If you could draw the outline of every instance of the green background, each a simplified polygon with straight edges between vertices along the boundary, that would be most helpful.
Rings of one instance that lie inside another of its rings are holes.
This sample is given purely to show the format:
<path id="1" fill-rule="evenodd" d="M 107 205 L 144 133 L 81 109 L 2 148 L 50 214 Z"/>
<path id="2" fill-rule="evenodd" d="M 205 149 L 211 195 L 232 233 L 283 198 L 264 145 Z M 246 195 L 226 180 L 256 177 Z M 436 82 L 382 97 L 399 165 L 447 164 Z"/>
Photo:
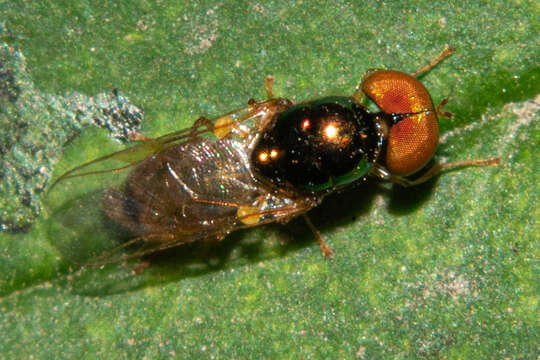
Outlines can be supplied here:
<path id="1" fill-rule="evenodd" d="M 501 157 L 501 166 L 456 171 L 411 190 L 370 183 L 330 198 L 310 215 L 335 253 L 334 259 L 325 260 L 307 228 L 298 220 L 286 226 L 273 225 L 236 233 L 211 249 L 194 246 L 169 253 L 139 275 L 132 274 L 133 264 L 81 269 L 59 256 L 45 210 L 27 233 L 0 233 L 0 358 L 260 358 L 536 358 L 539 353 L 538 293 L 539 289 L 538 167 L 540 83 L 539 5 L 536 1 L 444 3 L 431 1 L 397 2 L 226 2 L 54 1 L 29 2 L 0 0 L 0 19 L 5 30 L 0 39 L 23 53 L 35 87 L 44 94 L 64 94 L 76 91 L 91 95 L 118 88 L 146 112 L 142 131 L 151 137 L 188 126 L 200 115 L 213 116 L 245 105 L 249 98 L 264 99 L 264 76 L 275 75 L 274 94 L 300 101 L 325 95 L 350 95 L 366 70 L 378 66 L 410 72 L 423 65 L 449 43 L 457 47 L 457 53 L 422 78 L 436 103 L 450 96 L 446 110 L 455 113 L 454 119 L 441 119 L 442 143 L 436 155 L 444 161 Z M 106 131 L 89 128 L 67 146 L 56 173 L 123 146 L 109 138 Z"/>

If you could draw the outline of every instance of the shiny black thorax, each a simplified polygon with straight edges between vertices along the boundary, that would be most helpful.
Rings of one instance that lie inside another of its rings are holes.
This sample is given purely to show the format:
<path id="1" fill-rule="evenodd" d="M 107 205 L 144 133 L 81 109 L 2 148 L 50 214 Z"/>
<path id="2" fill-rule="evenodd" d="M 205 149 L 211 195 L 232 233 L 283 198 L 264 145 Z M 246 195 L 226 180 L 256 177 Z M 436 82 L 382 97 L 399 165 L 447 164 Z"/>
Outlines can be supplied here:
<path id="1" fill-rule="evenodd" d="M 327 97 L 314 101 L 295 105 L 274 117 L 262 132 L 251 155 L 251 164 L 253 172 L 259 179 L 279 187 L 291 187 L 296 191 L 313 193 L 330 190 L 334 188 L 351 182 L 365 176 L 375 161 L 382 145 L 383 137 L 373 114 L 350 97 Z"/>

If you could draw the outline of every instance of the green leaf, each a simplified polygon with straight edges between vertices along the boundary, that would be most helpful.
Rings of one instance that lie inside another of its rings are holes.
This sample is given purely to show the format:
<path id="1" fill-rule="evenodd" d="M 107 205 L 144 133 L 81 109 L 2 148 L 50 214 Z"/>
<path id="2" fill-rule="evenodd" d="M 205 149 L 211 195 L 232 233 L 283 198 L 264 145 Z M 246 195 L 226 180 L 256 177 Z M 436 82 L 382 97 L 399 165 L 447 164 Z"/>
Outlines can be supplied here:
<path id="1" fill-rule="evenodd" d="M 164 255 L 140 274 L 133 274 L 133 264 L 81 269 L 64 258 L 48 210 L 41 207 L 39 190 L 30 193 L 34 206 L 22 223 L 34 222 L 27 232 L 0 232 L 0 355 L 6 358 L 354 358 L 536 358 L 539 340 L 538 305 L 539 284 L 538 169 L 540 86 L 539 6 L 536 1 L 451 3 L 431 2 L 224 2 L 49 1 L 33 2 L 0 2 L 0 41 L 12 47 L 4 54 L 23 54 L 15 68 L 25 72 L 14 82 L 6 81 L 3 62 L 0 73 L 0 95 L 3 182 L 20 173 L 4 156 L 5 143 L 14 155 L 17 148 L 36 149 L 32 160 L 59 174 L 69 168 L 122 147 L 104 131 L 75 124 L 66 114 L 67 102 L 83 104 L 88 98 L 69 96 L 75 91 L 85 94 L 107 93 L 116 87 L 144 112 L 143 132 L 150 137 L 187 127 L 200 115 L 214 116 L 245 105 L 249 98 L 264 99 L 264 76 L 275 75 L 275 94 L 299 101 L 327 95 L 351 95 L 366 69 L 382 67 L 411 72 L 426 63 L 447 44 L 455 45 L 458 52 L 422 78 L 436 103 L 450 96 L 446 109 L 456 117 L 441 120 L 442 141 L 436 156 L 443 161 L 501 157 L 501 166 L 453 171 L 419 187 L 404 189 L 376 183 L 365 184 L 329 198 L 310 216 L 336 254 L 332 260 L 325 260 L 307 227 L 300 221 L 234 233 L 218 245 L 180 248 Z M 26 205 L 15 189 L 3 187 L 0 215 L 4 217 Z M 23 100 L 36 106 L 14 107 L 10 104 Z M 14 100 L 13 94 L 28 94 L 28 98 Z M 62 143 L 65 155 L 58 165 Z M 31 184 L 31 189 L 41 189 L 43 184 Z M 78 131 L 81 136 L 67 142 Z"/>

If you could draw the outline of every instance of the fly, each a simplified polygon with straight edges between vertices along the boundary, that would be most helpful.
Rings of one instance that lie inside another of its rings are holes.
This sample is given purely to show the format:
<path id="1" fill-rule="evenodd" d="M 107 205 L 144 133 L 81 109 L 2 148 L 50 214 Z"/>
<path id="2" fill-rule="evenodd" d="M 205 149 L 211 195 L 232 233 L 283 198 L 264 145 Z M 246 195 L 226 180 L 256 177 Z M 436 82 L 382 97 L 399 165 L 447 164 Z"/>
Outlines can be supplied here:
<path id="1" fill-rule="evenodd" d="M 428 91 L 417 78 L 452 53 L 453 49 L 447 46 L 432 62 L 411 74 L 390 70 L 371 70 L 364 77 L 357 91 L 351 96 L 333 96 L 296 104 L 288 99 L 274 97 L 272 91 L 273 79 L 269 76 L 266 81 L 267 100 L 260 102 L 250 100 L 247 107 L 211 119 L 199 118 L 191 127 L 153 139 L 145 139 L 138 145 L 91 161 L 68 171 L 59 177 L 52 187 L 69 184 L 79 177 L 97 177 L 100 186 L 93 190 L 92 198 L 99 202 L 105 216 L 130 234 L 131 239 L 94 259 L 92 263 L 102 264 L 134 258 L 197 241 L 219 241 L 233 231 L 274 222 L 285 223 L 297 216 L 303 216 L 316 238 L 325 257 L 330 257 L 332 252 L 305 213 L 319 205 L 325 196 L 357 182 L 372 178 L 388 181 L 404 186 L 413 186 L 427 181 L 444 170 L 459 167 L 499 164 L 499 159 L 465 161 L 434 165 L 413 180 L 407 177 L 422 170 L 433 157 L 438 143 L 438 116 L 449 116 L 441 110 L 444 103 L 434 108 Z M 62 217 L 73 219 L 64 223 L 71 227 L 79 221 L 74 208 L 84 214 L 84 202 L 80 201 L 89 190 L 83 189 L 61 206 Z M 364 94 L 382 110 L 372 113 L 363 104 Z M 137 244 L 139 249 L 126 253 L 125 249 Z"/>

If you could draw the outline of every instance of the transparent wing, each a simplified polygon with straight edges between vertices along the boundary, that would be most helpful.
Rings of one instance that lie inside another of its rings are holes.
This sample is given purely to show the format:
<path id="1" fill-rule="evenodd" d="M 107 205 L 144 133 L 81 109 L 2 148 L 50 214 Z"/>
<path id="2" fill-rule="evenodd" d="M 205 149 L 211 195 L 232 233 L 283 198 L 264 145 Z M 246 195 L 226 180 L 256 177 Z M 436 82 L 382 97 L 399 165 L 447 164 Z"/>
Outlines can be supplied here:
<path id="1" fill-rule="evenodd" d="M 287 218 L 307 210 L 311 205 L 301 201 L 273 195 L 253 179 L 248 165 L 250 131 L 258 124 L 245 124 L 264 121 L 285 105 L 278 100 L 272 100 L 220 116 L 206 124 L 195 124 L 193 128 L 169 134 L 128 149 L 101 158 L 76 168 L 61 176 L 49 196 L 54 220 L 50 229 L 55 233 L 58 247 L 67 258 L 75 262 L 100 264 L 120 261 L 196 241 L 220 239 L 233 230 Z M 210 130 L 219 137 L 205 137 Z M 124 252 L 128 248 L 136 248 L 130 252 Z"/>
<path id="2" fill-rule="evenodd" d="M 194 123 L 192 127 L 184 129 L 161 136 L 157 138 L 145 140 L 136 146 L 101 157 L 76 167 L 66 172 L 53 182 L 50 188 L 51 191 L 58 183 L 71 178 L 90 175 L 97 175 L 112 171 L 117 172 L 131 168 L 150 156 L 171 147 L 200 137 L 211 136 L 222 138 L 234 136 L 245 141 L 249 140 L 250 136 L 257 126 L 267 121 L 276 113 L 284 110 L 292 104 L 288 99 L 271 99 L 260 103 L 253 103 L 244 108 L 235 110 L 212 119 L 201 118 Z"/>
<path id="3" fill-rule="evenodd" d="M 101 264 L 121 261 L 184 244 L 204 240 L 219 240 L 232 231 L 288 218 L 306 211 L 313 205 L 305 199 L 274 195 L 253 178 L 247 160 L 249 154 L 241 143 L 228 139 L 215 141 L 202 139 L 197 142 L 190 142 L 167 149 L 146 159 L 121 180 L 115 173 L 100 174 L 99 179 L 109 184 L 115 179 L 117 184 L 106 187 L 88 181 L 88 177 L 66 180 L 59 185 L 59 189 L 68 184 L 70 191 L 53 213 L 56 244 L 63 255 L 74 262 L 86 264 Z"/>

